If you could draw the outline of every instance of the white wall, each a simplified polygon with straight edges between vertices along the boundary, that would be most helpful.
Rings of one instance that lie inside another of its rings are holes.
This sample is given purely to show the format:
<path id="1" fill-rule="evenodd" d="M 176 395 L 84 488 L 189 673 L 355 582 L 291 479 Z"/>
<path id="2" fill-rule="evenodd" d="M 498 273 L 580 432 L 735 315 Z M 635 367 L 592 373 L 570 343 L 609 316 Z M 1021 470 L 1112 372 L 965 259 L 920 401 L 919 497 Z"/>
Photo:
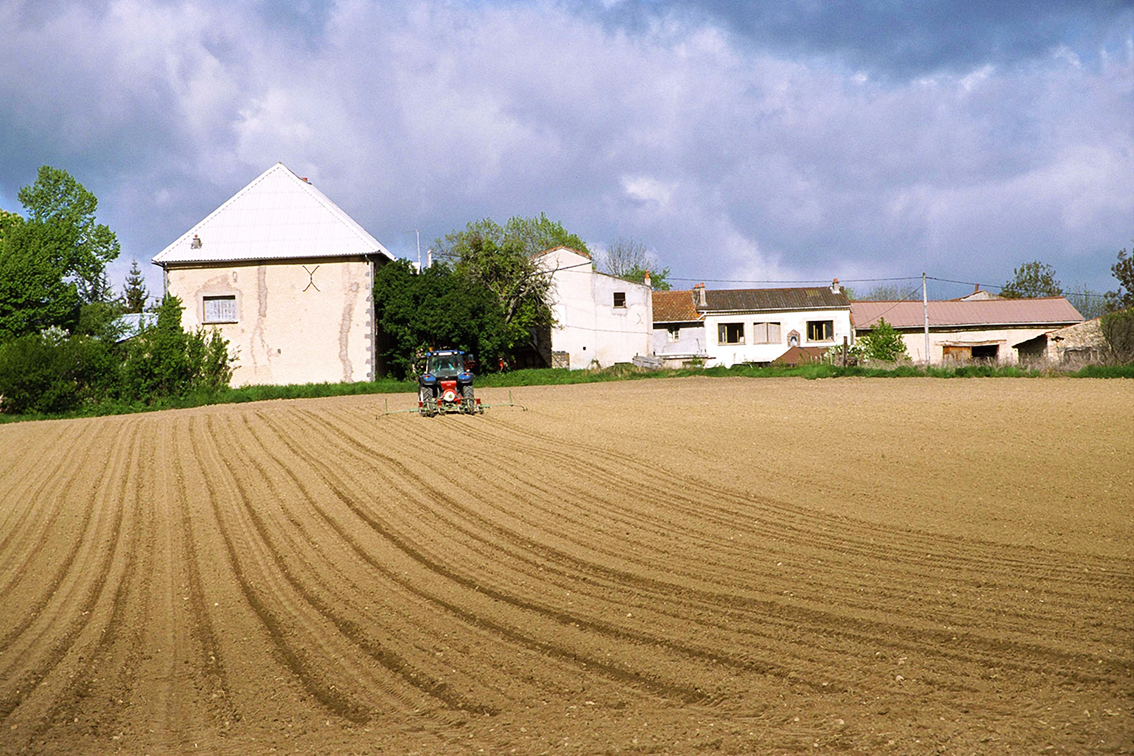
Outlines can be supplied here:
<path id="1" fill-rule="evenodd" d="M 568 353 L 571 369 L 585 369 L 592 366 L 607 367 L 619 362 L 629 362 L 636 356 L 649 354 L 649 339 L 652 326 L 652 300 L 650 287 L 594 272 L 590 257 L 565 248 L 559 248 L 542 255 L 538 262 L 545 270 L 552 271 L 552 286 L 553 312 L 556 322 L 552 330 L 552 351 Z M 625 295 L 625 306 L 615 307 L 614 296 L 617 291 Z"/>
<path id="2" fill-rule="evenodd" d="M 745 362 L 771 362 L 789 349 L 789 336 L 793 331 L 799 334 L 798 346 L 827 348 L 842 344 L 845 336 L 849 344 L 853 342 L 853 331 L 851 327 L 849 310 L 815 310 L 807 311 L 715 314 L 705 313 L 705 339 L 709 366 L 721 365 L 726 367 Z M 753 344 L 753 327 L 755 323 L 778 322 L 780 326 L 780 339 L 774 343 Z M 721 323 L 741 323 L 744 327 L 744 344 L 722 344 L 718 343 L 719 327 Z M 818 341 L 808 340 L 808 321 L 833 321 L 833 335 L 831 339 Z"/>
<path id="3" fill-rule="evenodd" d="M 676 342 L 670 339 L 668 327 L 664 326 L 653 329 L 650 336 L 651 355 L 664 359 L 666 366 L 680 367 L 682 363 L 694 358 L 707 359 L 706 344 L 706 333 L 703 323 L 681 325 Z"/>
<path id="4" fill-rule="evenodd" d="M 215 325 L 237 353 L 232 386 L 276 384 L 365 381 L 374 378 L 372 279 L 371 262 L 360 259 L 307 260 L 200 267 L 169 268 L 166 273 L 168 292 L 180 298 L 184 307 L 181 323 L 186 330 L 214 326 L 204 322 L 204 297 L 235 296 L 235 321 Z"/>

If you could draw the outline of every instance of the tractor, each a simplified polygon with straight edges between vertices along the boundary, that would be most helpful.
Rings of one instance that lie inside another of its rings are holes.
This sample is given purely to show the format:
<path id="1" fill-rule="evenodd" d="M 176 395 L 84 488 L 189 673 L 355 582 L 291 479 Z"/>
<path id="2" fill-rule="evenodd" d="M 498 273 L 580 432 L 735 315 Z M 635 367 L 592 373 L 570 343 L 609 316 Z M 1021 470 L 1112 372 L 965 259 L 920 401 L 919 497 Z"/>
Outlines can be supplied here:
<path id="1" fill-rule="evenodd" d="M 419 388 L 419 411 L 422 416 L 431 416 L 453 412 L 469 414 L 484 413 L 478 398 L 474 398 L 472 366 L 473 362 L 472 355 L 460 350 L 436 350 L 424 354 L 424 368 L 418 380 Z"/>

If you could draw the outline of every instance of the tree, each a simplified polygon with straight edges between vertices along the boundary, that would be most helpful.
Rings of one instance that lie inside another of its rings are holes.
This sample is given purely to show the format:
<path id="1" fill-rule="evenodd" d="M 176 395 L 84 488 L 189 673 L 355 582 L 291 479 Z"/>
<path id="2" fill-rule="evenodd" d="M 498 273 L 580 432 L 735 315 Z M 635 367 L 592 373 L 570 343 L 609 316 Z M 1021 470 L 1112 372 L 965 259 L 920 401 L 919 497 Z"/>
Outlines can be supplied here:
<path id="1" fill-rule="evenodd" d="M 496 298 L 504 323 L 503 346 L 508 353 L 529 343 L 535 330 L 552 324 L 554 320 L 550 304 L 551 273 L 541 270 L 532 257 L 526 253 L 518 241 L 512 238 L 500 246 L 484 236 L 471 241 L 454 267 L 454 272 L 466 285 L 483 288 Z"/>
<path id="2" fill-rule="evenodd" d="M 4 220 L 0 242 L 0 341 L 21 337 L 54 327 L 70 332 L 79 320 L 81 299 L 75 284 L 64 280 L 65 274 L 60 261 L 73 241 L 73 229 L 54 221 L 25 221 L 9 217 Z"/>
<path id="3" fill-rule="evenodd" d="M 1134 308 L 1134 253 L 1127 257 L 1127 249 L 1119 250 L 1117 262 L 1111 268 L 1112 274 L 1120 284 L 1118 290 L 1106 293 L 1106 309 L 1112 312 L 1120 310 Z"/>
<path id="4" fill-rule="evenodd" d="M 374 295 L 376 322 L 384 342 L 382 354 L 387 374 L 402 379 L 413 373 L 415 353 L 427 349 L 448 347 L 462 349 L 476 355 L 482 365 L 493 366 L 505 352 L 505 325 L 497 298 L 485 289 L 470 286 L 446 265 L 436 265 L 417 273 L 406 260 L 397 260 L 381 267 L 375 274 Z"/>
<path id="5" fill-rule="evenodd" d="M 1014 277 L 1002 286 L 1000 294 L 1006 298 L 1024 298 L 1057 297 L 1062 296 L 1063 292 L 1060 284 L 1055 278 L 1054 267 L 1037 261 L 1029 262 L 1014 270 Z"/>
<path id="6" fill-rule="evenodd" d="M 453 232 L 434 242 L 440 256 L 452 262 L 454 272 L 467 286 L 484 288 L 495 297 L 504 321 L 502 349 L 509 353 L 530 344 L 537 332 L 553 324 L 550 302 L 551 271 L 542 270 L 533 257 L 556 246 L 565 246 L 589 254 L 585 244 L 580 238 L 566 231 L 560 223 L 551 221 L 543 214 L 538 218 L 512 217 L 503 228 L 490 219 L 469 223 L 465 230 Z"/>
<path id="7" fill-rule="evenodd" d="M 860 296 L 852 296 L 847 288 L 848 298 L 858 301 L 903 301 L 920 298 L 920 290 L 912 286 L 901 287 L 892 285 L 878 285 L 864 295 Z"/>
<path id="8" fill-rule="evenodd" d="M 146 288 L 144 279 L 139 268 L 137 260 L 133 260 L 132 264 L 124 286 L 124 299 L 125 313 L 142 313 L 150 295 Z"/>
<path id="9" fill-rule="evenodd" d="M 881 317 L 870 331 L 857 339 L 866 359 L 888 362 L 895 362 L 908 358 L 908 352 L 904 341 L 899 333 Z"/>
<path id="10" fill-rule="evenodd" d="M 608 245 L 604 259 L 604 272 L 622 279 L 638 283 L 644 283 L 646 274 L 650 276 L 651 288 L 656 291 L 667 291 L 672 288 L 667 279 L 671 270 L 667 267 L 662 268 L 655 254 L 647 248 L 645 244 L 635 239 L 620 238 L 615 242 Z"/>
<path id="11" fill-rule="evenodd" d="M 1089 320 L 1101 316 L 1107 312 L 1107 296 L 1083 285 L 1076 285 L 1064 293 L 1067 299 L 1085 319 Z"/>
<path id="12" fill-rule="evenodd" d="M 509 245 L 516 246 L 525 255 L 530 257 L 559 246 L 564 246 L 589 254 L 589 250 L 581 238 L 566 231 L 561 223 L 549 220 L 544 213 L 537 218 L 513 217 L 502 227 L 490 219 L 468 223 L 464 231 L 455 231 L 433 242 L 438 257 L 457 260 L 467 253 L 471 245 L 482 240 L 489 240 L 498 247 Z"/>
<path id="13" fill-rule="evenodd" d="M 51 224 L 67 230 L 71 237 L 70 244 L 54 250 L 57 257 L 50 261 L 62 271 L 64 278 L 74 282 L 82 302 L 102 301 L 110 297 L 110 288 L 105 273 L 105 266 L 119 255 L 120 247 L 115 234 L 106 226 L 95 222 L 97 198 L 65 171 L 42 165 L 33 185 L 21 189 L 17 196 L 27 212 L 27 221 L 31 223 Z"/>
<path id="14" fill-rule="evenodd" d="M 1101 332 L 1114 359 L 1121 363 L 1127 363 L 1134 362 L 1134 309 L 1126 309 L 1109 313 L 1101 317 L 1099 323 Z"/>

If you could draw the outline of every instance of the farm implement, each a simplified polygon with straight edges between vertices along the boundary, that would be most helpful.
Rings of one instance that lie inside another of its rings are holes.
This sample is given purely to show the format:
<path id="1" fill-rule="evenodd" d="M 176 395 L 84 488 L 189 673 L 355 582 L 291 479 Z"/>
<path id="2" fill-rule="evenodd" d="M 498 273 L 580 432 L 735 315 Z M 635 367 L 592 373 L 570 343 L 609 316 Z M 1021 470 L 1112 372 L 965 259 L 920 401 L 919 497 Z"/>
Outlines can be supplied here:
<path id="1" fill-rule="evenodd" d="M 485 405 L 474 395 L 472 366 L 473 362 L 471 355 L 460 350 L 439 350 L 425 353 L 422 373 L 418 376 L 418 408 L 414 410 L 404 410 L 400 412 L 418 412 L 423 418 L 447 414 L 483 414 L 484 409 L 493 405 Z M 509 401 L 507 405 L 494 405 L 516 407 L 509 391 Z M 389 411 L 387 402 L 385 415 L 396 414 Z"/>

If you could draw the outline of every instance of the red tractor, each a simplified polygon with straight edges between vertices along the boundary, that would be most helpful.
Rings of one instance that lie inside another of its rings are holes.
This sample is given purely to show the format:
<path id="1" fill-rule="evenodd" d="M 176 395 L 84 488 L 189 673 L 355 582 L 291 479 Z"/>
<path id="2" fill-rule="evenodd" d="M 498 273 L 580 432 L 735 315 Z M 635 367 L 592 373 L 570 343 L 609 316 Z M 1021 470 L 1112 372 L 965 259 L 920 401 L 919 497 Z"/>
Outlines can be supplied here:
<path id="1" fill-rule="evenodd" d="M 469 414 L 484 413 L 480 401 L 473 396 L 472 355 L 460 350 L 439 350 L 426 353 L 424 370 L 419 377 L 419 411 L 422 416 L 433 416 L 439 414 L 454 412 Z"/>

